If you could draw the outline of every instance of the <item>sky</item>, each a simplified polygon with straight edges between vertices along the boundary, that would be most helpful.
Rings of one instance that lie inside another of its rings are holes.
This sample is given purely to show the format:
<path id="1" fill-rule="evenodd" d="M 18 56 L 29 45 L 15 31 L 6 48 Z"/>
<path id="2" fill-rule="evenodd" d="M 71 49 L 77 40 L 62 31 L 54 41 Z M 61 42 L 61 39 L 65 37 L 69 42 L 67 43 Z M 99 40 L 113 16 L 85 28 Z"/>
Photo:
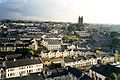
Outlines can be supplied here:
<path id="1" fill-rule="evenodd" d="M 119 11 L 120 5 L 120 0 L 0 0 L 0 19 L 16 19 L 29 20 L 33 20 L 50 21 L 67 22 L 75 22 L 75 24 L 78 20 L 78 16 L 83 16 L 84 18 L 84 23 L 96 23 L 113 24 L 120 24 L 120 9 Z"/>

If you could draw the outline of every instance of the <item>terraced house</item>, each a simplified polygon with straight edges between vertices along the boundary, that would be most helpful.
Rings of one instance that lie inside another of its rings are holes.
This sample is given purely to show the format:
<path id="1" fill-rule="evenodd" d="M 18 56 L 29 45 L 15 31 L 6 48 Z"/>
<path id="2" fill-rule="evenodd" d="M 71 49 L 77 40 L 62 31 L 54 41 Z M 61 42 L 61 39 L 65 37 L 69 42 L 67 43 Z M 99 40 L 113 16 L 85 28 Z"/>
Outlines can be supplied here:
<path id="1" fill-rule="evenodd" d="M 7 61 L 6 60 L 3 64 L 3 67 L 5 67 L 5 77 L 7 78 L 11 78 L 25 76 L 29 75 L 31 73 L 37 73 L 42 71 L 43 67 L 43 65 L 40 59 L 21 59 L 21 60 Z"/>

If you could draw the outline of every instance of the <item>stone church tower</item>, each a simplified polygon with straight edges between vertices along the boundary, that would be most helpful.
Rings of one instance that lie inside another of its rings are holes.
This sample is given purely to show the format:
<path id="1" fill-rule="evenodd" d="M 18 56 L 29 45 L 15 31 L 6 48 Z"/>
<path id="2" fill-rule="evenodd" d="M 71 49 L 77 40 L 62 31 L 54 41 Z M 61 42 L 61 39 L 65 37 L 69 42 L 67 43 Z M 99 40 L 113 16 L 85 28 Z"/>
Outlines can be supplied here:
<path id="1" fill-rule="evenodd" d="M 83 16 L 79 16 L 78 20 L 78 24 L 79 26 L 83 26 Z"/>

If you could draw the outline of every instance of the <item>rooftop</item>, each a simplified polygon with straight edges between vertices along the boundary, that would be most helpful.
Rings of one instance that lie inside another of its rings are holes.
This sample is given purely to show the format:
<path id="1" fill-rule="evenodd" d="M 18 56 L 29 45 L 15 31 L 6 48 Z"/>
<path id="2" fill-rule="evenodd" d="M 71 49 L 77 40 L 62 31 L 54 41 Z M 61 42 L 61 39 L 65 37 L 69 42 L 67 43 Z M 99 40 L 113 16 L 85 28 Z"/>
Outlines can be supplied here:
<path id="1" fill-rule="evenodd" d="M 10 68 L 17 67 L 30 65 L 43 63 L 38 59 L 19 59 L 21 60 L 11 61 L 7 61 L 6 60 L 5 65 L 6 68 Z"/>
<path id="2" fill-rule="evenodd" d="M 95 66 L 91 67 L 91 71 L 92 70 L 102 75 L 107 77 L 111 75 L 109 74 L 115 73 L 116 74 L 120 74 L 120 68 L 114 66 L 108 65 L 101 65 L 99 66 Z"/>
<path id="3" fill-rule="evenodd" d="M 60 45 L 61 45 L 61 40 L 55 39 L 48 39 L 48 44 Z"/>
<path id="4" fill-rule="evenodd" d="M 27 76 L 19 77 L 7 79 L 4 80 L 44 80 L 40 73 L 35 73 L 34 74 L 30 74 Z"/>
<path id="5" fill-rule="evenodd" d="M 64 58 L 65 63 L 72 62 L 74 62 L 74 59 L 72 58 Z"/>

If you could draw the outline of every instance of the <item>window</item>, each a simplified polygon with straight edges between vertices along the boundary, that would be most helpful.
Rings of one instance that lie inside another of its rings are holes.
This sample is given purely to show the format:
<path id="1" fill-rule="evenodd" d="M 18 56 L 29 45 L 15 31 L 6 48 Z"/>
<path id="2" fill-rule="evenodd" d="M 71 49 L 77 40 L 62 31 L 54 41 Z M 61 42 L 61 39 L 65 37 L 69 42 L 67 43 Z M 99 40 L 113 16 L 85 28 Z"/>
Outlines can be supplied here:
<path id="1" fill-rule="evenodd" d="M 14 71 L 14 69 L 10 69 L 10 71 Z"/>
<path id="2" fill-rule="evenodd" d="M 37 71 L 40 71 L 42 69 L 38 68 Z"/>
<path id="3" fill-rule="evenodd" d="M 32 73 L 34 71 L 32 70 L 27 70 L 27 73 Z"/>
<path id="4" fill-rule="evenodd" d="M 12 76 L 12 73 L 10 73 L 10 76 Z"/>
<path id="5" fill-rule="evenodd" d="M 3 73 L 2 75 L 1 73 L 1 77 L 4 77 Z"/>
<path id="6" fill-rule="evenodd" d="M 14 73 L 10 73 L 10 76 L 14 76 L 15 74 Z"/>
<path id="7" fill-rule="evenodd" d="M 1 73 L 3 73 L 3 70 L 1 70 Z"/>
<path id="8" fill-rule="evenodd" d="M 20 67 L 19 70 L 23 69 L 23 67 Z"/>
<path id="9" fill-rule="evenodd" d="M 27 72 L 28 73 L 29 73 L 28 69 Z"/>
<path id="10" fill-rule="evenodd" d="M 22 71 L 18 73 L 21 75 L 26 73 L 24 72 L 26 71 Z"/>
<path id="11" fill-rule="evenodd" d="M 29 66 L 29 68 L 32 68 L 34 66 Z"/>

